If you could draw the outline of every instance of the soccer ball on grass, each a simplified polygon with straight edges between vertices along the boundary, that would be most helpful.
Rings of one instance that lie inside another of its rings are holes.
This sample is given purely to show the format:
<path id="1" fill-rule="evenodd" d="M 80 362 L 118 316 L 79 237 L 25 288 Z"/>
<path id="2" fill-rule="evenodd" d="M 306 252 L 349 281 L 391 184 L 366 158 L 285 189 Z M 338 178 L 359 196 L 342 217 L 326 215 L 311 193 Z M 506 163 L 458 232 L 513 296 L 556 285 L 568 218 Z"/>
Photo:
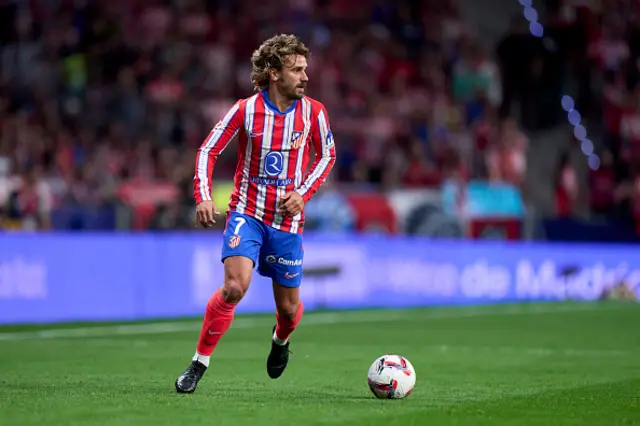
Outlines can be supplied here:
<path id="1" fill-rule="evenodd" d="M 377 398 L 384 399 L 401 399 L 410 395 L 415 385 L 416 379 L 415 369 L 407 359 L 398 355 L 385 355 L 376 359 L 370 367 L 368 373 L 368 385 L 372 392 Z"/>

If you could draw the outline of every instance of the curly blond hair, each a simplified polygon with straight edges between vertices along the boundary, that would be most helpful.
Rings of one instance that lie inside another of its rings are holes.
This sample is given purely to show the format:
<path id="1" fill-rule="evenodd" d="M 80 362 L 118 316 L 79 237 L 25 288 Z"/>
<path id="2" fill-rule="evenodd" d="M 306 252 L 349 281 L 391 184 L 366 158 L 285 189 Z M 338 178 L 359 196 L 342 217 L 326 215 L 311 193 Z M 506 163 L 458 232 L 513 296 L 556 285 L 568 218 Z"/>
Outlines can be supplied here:
<path id="1" fill-rule="evenodd" d="M 308 48 L 294 35 L 281 34 L 270 38 L 264 42 L 259 48 L 254 51 L 251 58 L 252 66 L 251 80 L 255 90 L 262 90 L 268 87 L 270 78 L 269 73 L 270 69 L 274 69 L 280 71 L 286 59 L 290 55 L 301 55 L 308 59 L 310 53 Z"/>

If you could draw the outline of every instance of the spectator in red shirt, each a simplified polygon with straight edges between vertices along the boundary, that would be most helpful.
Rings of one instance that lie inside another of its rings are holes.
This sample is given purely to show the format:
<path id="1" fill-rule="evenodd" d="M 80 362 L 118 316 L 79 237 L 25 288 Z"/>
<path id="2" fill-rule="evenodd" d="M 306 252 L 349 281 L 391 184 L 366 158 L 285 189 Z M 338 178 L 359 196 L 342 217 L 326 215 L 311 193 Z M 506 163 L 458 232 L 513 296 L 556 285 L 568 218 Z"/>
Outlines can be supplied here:
<path id="1" fill-rule="evenodd" d="M 591 212 L 597 215 L 604 216 L 612 214 L 614 210 L 615 198 L 614 196 L 616 188 L 616 175 L 613 161 L 614 161 L 611 151 L 604 151 L 601 156 L 601 166 L 596 170 L 590 169 L 589 176 L 589 197 Z"/>
<path id="2" fill-rule="evenodd" d="M 562 156 L 559 164 L 557 168 L 557 172 L 555 180 L 555 204 L 557 216 L 564 218 L 573 216 L 575 212 L 577 196 L 578 196 L 578 184 L 576 171 L 571 164 L 570 155 L 567 151 Z"/>

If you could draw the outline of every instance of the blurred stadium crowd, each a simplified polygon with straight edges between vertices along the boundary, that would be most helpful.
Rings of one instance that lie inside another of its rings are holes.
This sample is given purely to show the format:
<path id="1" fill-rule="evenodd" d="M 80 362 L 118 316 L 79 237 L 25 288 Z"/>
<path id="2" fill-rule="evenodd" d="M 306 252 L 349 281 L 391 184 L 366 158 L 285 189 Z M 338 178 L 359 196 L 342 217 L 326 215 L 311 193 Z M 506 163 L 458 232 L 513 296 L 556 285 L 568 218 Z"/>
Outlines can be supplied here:
<path id="1" fill-rule="evenodd" d="M 570 88 L 602 162 L 582 180 L 569 153 L 552 160 L 556 175 L 554 185 L 544 190 L 553 193 L 555 216 L 576 215 L 575 201 L 579 192 L 587 192 L 590 213 L 631 221 L 640 216 L 640 6 L 636 0 L 548 1 L 543 5 L 545 37 L 533 37 L 522 14 L 513 17 L 496 43 L 482 43 L 477 24 L 462 15 L 464 5 L 453 0 L 270 0 L 262 3 L 251 0 L 69 0 L 0 0 L 0 219 L 3 228 L 113 229 L 193 229 L 192 177 L 195 152 L 204 137 L 236 99 L 251 95 L 249 56 L 262 40 L 276 33 L 295 32 L 311 47 L 309 94 L 326 104 L 338 145 L 338 163 L 323 193 L 353 191 L 382 193 L 400 188 L 439 188 L 444 182 L 477 180 L 506 183 L 520 190 L 526 204 L 536 179 L 527 162 L 536 132 L 567 125 L 559 100 Z M 216 167 L 215 180 L 231 179 L 235 165 L 235 149 L 227 149 Z"/>

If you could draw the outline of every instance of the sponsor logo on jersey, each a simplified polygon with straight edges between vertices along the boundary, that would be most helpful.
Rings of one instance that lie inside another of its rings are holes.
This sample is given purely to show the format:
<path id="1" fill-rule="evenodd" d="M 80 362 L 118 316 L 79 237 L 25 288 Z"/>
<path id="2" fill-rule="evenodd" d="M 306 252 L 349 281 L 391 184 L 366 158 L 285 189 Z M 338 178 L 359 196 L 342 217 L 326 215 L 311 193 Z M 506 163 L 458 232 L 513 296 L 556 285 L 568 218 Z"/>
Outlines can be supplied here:
<path id="1" fill-rule="evenodd" d="M 251 177 L 251 181 L 256 184 L 260 185 L 279 186 L 286 186 L 292 184 L 293 180 L 291 178 L 283 179 L 277 179 L 262 177 L 257 177 L 253 176 L 255 177 Z"/>
<path id="2" fill-rule="evenodd" d="M 276 151 L 271 151 L 265 156 L 264 161 L 264 173 L 268 176 L 272 177 L 277 176 L 283 171 L 284 167 L 284 156 L 282 152 Z"/>
<path id="3" fill-rule="evenodd" d="M 277 263 L 282 265 L 289 266 L 301 266 L 302 264 L 302 259 L 290 260 L 281 257 L 277 259 Z"/>

